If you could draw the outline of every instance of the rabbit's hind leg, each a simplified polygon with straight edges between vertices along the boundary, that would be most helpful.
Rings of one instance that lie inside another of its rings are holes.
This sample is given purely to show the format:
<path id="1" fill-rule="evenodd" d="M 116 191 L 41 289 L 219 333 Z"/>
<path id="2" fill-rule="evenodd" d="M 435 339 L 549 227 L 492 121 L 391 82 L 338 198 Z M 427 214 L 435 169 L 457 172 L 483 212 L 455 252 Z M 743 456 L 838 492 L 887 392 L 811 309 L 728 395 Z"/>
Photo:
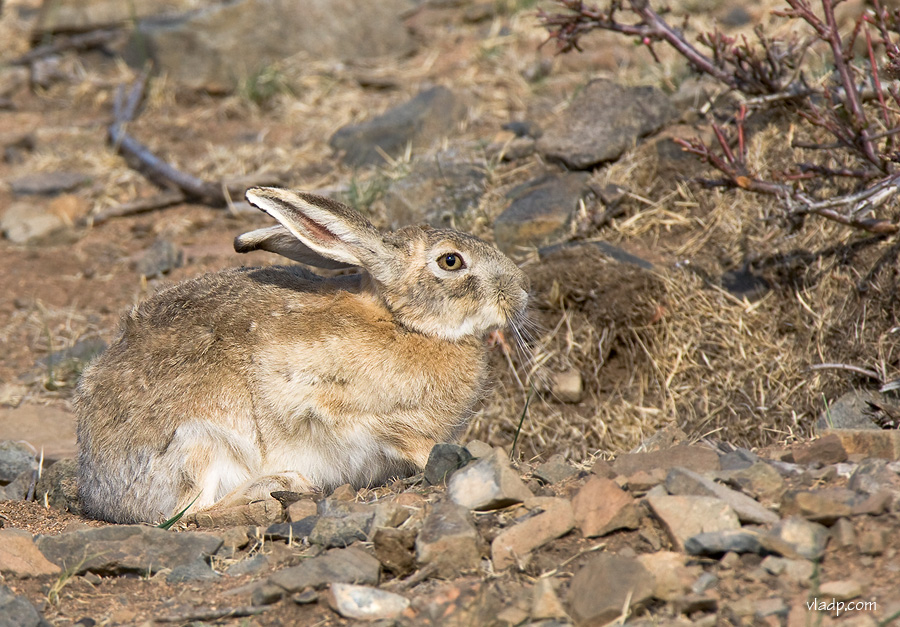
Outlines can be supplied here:
<path id="1" fill-rule="evenodd" d="M 283 471 L 283 472 L 266 475 L 246 481 L 227 494 L 212 506 L 216 509 L 245 505 L 253 501 L 271 498 L 271 492 L 286 491 L 306 493 L 315 491 L 314 486 L 305 476 L 296 471 Z"/>

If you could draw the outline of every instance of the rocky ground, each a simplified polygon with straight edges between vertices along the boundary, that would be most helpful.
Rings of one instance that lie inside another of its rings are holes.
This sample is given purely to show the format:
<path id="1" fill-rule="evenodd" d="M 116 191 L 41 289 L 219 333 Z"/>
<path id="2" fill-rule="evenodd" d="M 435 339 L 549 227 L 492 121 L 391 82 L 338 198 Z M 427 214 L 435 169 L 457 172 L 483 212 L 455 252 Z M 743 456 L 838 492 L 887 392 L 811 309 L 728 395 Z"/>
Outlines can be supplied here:
<path id="1" fill-rule="evenodd" d="M 680 57 L 659 47 L 657 64 L 643 48 L 607 32 L 586 38 L 584 53 L 556 56 L 534 13 L 549 2 L 451 0 L 360 3 L 307 0 L 296 13 L 271 0 L 134 2 L 7 0 L 0 7 L 0 343 L 0 624 L 347 624 L 370 619 L 398 625 L 646 624 L 888 624 L 898 612 L 896 514 L 900 509 L 900 447 L 896 393 L 877 391 L 897 375 L 898 282 L 893 242 L 813 220 L 784 227 L 771 201 L 691 183 L 712 175 L 672 139 L 712 136 L 711 122 L 726 118 L 723 87 L 693 75 Z M 382 229 L 420 222 L 465 229 L 495 243 L 521 265 L 531 279 L 533 335 L 524 353 L 502 336 L 491 348 L 492 379 L 460 446 L 440 446 L 423 474 L 359 492 L 345 486 L 328 495 L 279 494 L 222 516 L 182 519 L 171 529 L 103 524 L 80 516 L 73 480 L 75 441 L 70 399 L 82 367 L 113 338 L 121 311 L 167 284 L 226 267 L 279 263 L 268 253 L 234 254 L 232 238 L 270 223 L 241 199 L 250 184 L 284 185 L 334 196 L 362 212 Z M 714 21 L 732 36 L 784 25 L 768 12 L 778 4 L 693 0 L 674 10 L 692 38 Z M 787 115 L 770 115 L 748 125 L 753 168 L 801 124 Z M 129 94 L 147 60 L 155 64 L 131 121 L 114 126 L 117 93 Z M 147 157 L 151 152 L 191 180 L 176 190 Z M 862 3 L 842 2 L 838 17 L 849 25 Z"/>
<path id="2" fill-rule="evenodd" d="M 435 447 L 424 473 L 379 489 L 358 491 L 343 485 L 327 497 L 275 492 L 272 498 L 211 516 L 200 513 L 165 530 L 149 526 L 103 525 L 64 511 L 78 509 L 71 497 L 71 475 L 40 478 L 37 491 L 51 494 L 55 504 L 0 502 L 0 574 L 0 622 L 11 625 L 68 624 L 344 624 L 369 620 L 381 625 L 599 625 L 617 621 L 631 624 L 886 625 L 900 617 L 896 510 L 900 493 L 900 441 L 897 431 L 837 429 L 811 443 L 761 451 L 678 442 L 685 434 L 661 430 L 642 451 L 574 466 L 557 455 L 534 467 L 511 467 L 507 452 L 479 441 Z M 0 469 L 30 474 L 31 456 L 23 447 L 4 446 Z"/>

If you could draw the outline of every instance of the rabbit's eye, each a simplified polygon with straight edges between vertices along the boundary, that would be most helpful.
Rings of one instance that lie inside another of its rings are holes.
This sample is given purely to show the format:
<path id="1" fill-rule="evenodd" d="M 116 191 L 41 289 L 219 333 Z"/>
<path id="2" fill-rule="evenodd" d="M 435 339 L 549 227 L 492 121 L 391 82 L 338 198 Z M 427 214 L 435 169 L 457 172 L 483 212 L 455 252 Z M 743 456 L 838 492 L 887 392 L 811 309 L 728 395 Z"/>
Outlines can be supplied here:
<path id="1" fill-rule="evenodd" d="M 448 253 L 440 256 L 437 260 L 438 266 L 442 269 L 448 271 L 456 271 L 465 267 L 464 261 L 461 255 L 457 253 Z"/>

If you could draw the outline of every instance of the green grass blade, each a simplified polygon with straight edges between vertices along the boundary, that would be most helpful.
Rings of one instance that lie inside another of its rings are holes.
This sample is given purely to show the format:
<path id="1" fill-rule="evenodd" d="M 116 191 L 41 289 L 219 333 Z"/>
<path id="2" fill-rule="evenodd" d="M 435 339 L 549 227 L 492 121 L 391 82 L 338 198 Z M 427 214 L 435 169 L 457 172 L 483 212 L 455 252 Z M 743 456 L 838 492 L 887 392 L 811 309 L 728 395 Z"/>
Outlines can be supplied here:
<path id="1" fill-rule="evenodd" d="M 185 513 L 196 501 L 199 498 L 200 494 L 199 492 L 198 495 L 183 509 L 172 517 L 156 526 L 159 528 L 166 530 L 170 529 L 173 525 L 181 519 Z"/>

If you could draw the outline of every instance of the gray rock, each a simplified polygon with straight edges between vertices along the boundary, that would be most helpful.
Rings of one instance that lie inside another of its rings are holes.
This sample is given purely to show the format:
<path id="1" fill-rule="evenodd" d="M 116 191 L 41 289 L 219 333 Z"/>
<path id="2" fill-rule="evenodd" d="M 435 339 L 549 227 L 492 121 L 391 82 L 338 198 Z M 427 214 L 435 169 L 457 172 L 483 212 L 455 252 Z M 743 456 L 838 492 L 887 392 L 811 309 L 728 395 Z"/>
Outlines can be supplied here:
<path id="1" fill-rule="evenodd" d="M 166 582 L 170 584 L 205 581 L 213 581 L 218 579 L 222 576 L 212 570 L 209 564 L 203 559 L 199 559 L 192 562 L 174 567 L 166 577 Z"/>
<path id="2" fill-rule="evenodd" d="M 170 240 L 160 239 L 154 242 L 142 255 L 136 264 L 136 269 L 139 274 L 148 278 L 158 277 L 182 266 L 184 262 L 184 251 Z"/>
<path id="3" fill-rule="evenodd" d="M 45 195 L 50 196 L 73 190 L 90 182 L 90 177 L 82 173 L 63 171 L 55 171 L 30 174 L 9 181 L 12 192 L 18 195 Z"/>
<path id="4" fill-rule="evenodd" d="M 573 218 L 578 208 L 579 201 L 586 189 L 588 175 L 581 173 L 545 174 L 515 187 L 505 195 L 512 203 L 493 221 L 496 246 L 508 254 L 516 253 L 521 248 L 538 247 L 556 243 L 568 239 L 571 233 Z"/>
<path id="5" fill-rule="evenodd" d="M 11 441 L 5 440 L 0 442 L 0 484 L 7 484 L 15 480 L 24 472 L 32 470 L 37 467 L 34 454 L 31 449 L 24 445 Z"/>
<path id="6" fill-rule="evenodd" d="M 271 560 L 267 554 L 258 553 L 256 555 L 229 565 L 225 571 L 226 575 L 237 577 L 247 575 L 257 575 L 268 567 L 271 563 Z"/>
<path id="7" fill-rule="evenodd" d="M 35 369 L 40 370 L 42 376 L 46 376 L 51 382 L 69 382 L 74 385 L 87 364 L 107 348 L 107 344 L 103 339 L 87 337 L 79 340 L 71 346 L 60 350 L 53 351 L 35 362 Z"/>
<path id="8" fill-rule="evenodd" d="M 400 156 L 410 143 L 417 148 L 426 147 L 453 131 L 466 114 L 466 105 L 453 92 L 442 86 L 436 86 L 420 93 L 411 100 L 363 123 L 346 126 L 338 130 L 329 140 L 329 146 L 342 154 L 342 162 L 355 167 L 385 163 L 382 152 L 392 157 Z"/>
<path id="9" fill-rule="evenodd" d="M 747 469 L 760 461 L 759 457 L 753 452 L 743 448 L 736 448 L 735 450 L 719 455 L 720 467 L 722 471 L 734 471 Z"/>
<path id="10" fill-rule="evenodd" d="M 877 392 L 869 390 L 853 390 L 833 401 L 825 408 L 816 423 L 816 430 L 821 433 L 827 429 L 877 429 L 881 428 L 872 420 L 873 411 L 869 403 L 883 403 L 883 396 Z"/>
<path id="11" fill-rule="evenodd" d="M 318 516 L 309 516 L 299 521 L 288 523 L 275 523 L 267 528 L 264 535 L 266 539 L 289 541 L 300 541 L 304 538 L 308 538 L 314 529 L 319 518 Z"/>
<path id="12" fill-rule="evenodd" d="M 495 449 L 485 442 L 478 440 L 474 440 L 467 443 L 465 447 L 467 451 L 471 454 L 473 458 L 478 459 L 492 455 Z"/>
<path id="13" fill-rule="evenodd" d="M 777 496 L 784 490 L 785 482 L 780 472 L 767 462 L 760 461 L 746 468 L 720 473 L 720 477 L 729 484 L 738 488 L 743 492 L 755 498 L 772 498 Z"/>
<path id="14" fill-rule="evenodd" d="M 409 600 L 402 596 L 397 594 L 371 587 L 344 583 L 332 583 L 329 588 L 328 601 L 330 606 L 339 614 L 345 618 L 369 621 L 396 618 L 411 605 Z"/>
<path id="15" fill-rule="evenodd" d="M 508 461 L 502 451 L 495 450 L 492 455 L 486 456 L 458 471 L 452 476 L 448 484 L 448 496 L 455 503 L 467 508 L 481 511 L 501 508 L 524 501 L 532 496 L 530 491 L 524 484 L 516 471 L 511 468 Z"/>
<path id="16" fill-rule="evenodd" d="M 286 594 L 284 588 L 270 583 L 264 583 L 254 588 L 251 594 L 251 603 L 255 606 L 261 606 L 274 604 L 281 600 Z"/>
<path id="17" fill-rule="evenodd" d="M 673 495 L 684 495 L 707 496 L 718 498 L 732 507 L 741 522 L 759 524 L 773 524 L 780 520 L 779 516 L 750 497 L 746 495 L 731 489 L 688 469 L 680 468 L 672 468 L 668 473 L 665 485 L 668 492 Z"/>
<path id="18" fill-rule="evenodd" d="M 592 625 L 604 625 L 620 616 L 625 606 L 638 610 L 651 599 L 655 588 L 654 578 L 637 560 L 610 553 L 601 553 L 591 557 L 587 563 L 574 575 L 569 589 L 568 600 L 570 614 L 577 624 Z"/>
<path id="19" fill-rule="evenodd" d="M 781 509 L 782 515 L 787 516 L 798 515 L 808 519 L 828 525 L 833 524 L 838 518 L 864 514 L 877 515 L 883 513 L 891 501 L 888 492 L 883 492 L 870 495 L 860 494 L 852 490 L 844 488 L 825 488 L 813 490 L 792 490 L 785 493 L 782 498 Z"/>
<path id="20" fill-rule="evenodd" d="M 537 143 L 537 148 L 549 161 L 558 161 L 573 169 L 588 169 L 599 163 L 616 159 L 639 139 L 659 129 L 678 115 L 667 96 L 654 87 L 624 87 L 608 80 L 593 80 L 575 98 L 569 107 L 547 128 Z"/>
<path id="21" fill-rule="evenodd" d="M 422 528 L 417 537 L 415 543 L 417 561 L 422 566 L 432 566 L 435 570 L 436 577 L 451 578 L 463 573 L 476 570 L 480 564 L 479 535 L 466 508 L 445 500 L 435 504 L 426 516 Z"/>
<path id="22" fill-rule="evenodd" d="M 439 443 L 434 446 L 430 452 L 424 471 L 425 480 L 431 485 L 438 485 L 447 481 L 456 471 L 464 466 L 474 458 L 463 446 L 449 443 Z"/>
<path id="23" fill-rule="evenodd" d="M 147 19 L 140 22 L 125 53 L 128 62 L 143 65 L 148 51 L 156 66 L 177 82 L 191 88 L 219 91 L 231 90 L 282 59 L 305 52 L 320 60 L 342 61 L 385 56 L 403 57 L 414 49 L 414 41 L 401 20 L 402 14 L 413 5 L 406 0 L 388 0 L 376 3 L 358 3 L 351 0 L 298 0 L 289 9 L 279 0 L 237 0 L 232 2 L 216 3 L 198 12 L 182 14 L 178 19 Z"/>
<path id="24" fill-rule="evenodd" d="M 732 507 L 718 498 L 705 496 L 671 496 L 651 493 L 647 495 L 646 501 L 653 513 L 660 521 L 678 550 L 685 550 L 685 544 L 688 539 L 700 533 L 740 529 L 739 520 Z"/>
<path id="25" fill-rule="evenodd" d="M 370 513 L 374 511 L 371 505 L 349 500 L 343 500 L 335 498 L 329 498 L 321 500 L 317 504 L 317 513 L 319 516 L 334 517 L 342 517 L 350 514 L 363 513 Z"/>
<path id="26" fill-rule="evenodd" d="M 371 524 L 375 514 L 374 509 L 366 512 L 351 513 L 344 516 L 319 516 L 309 536 L 310 543 L 328 548 L 333 547 L 345 547 L 357 541 L 365 541 L 368 537 Z"/>
<path id="27" fill-rule="evenodd" d="M 41 478 L 36 482 L 35 493 L 36 499 L 42 500 L 46 497 L 46 501 L 52 508 L 69 511 L 75 514 L 81 514 L 81 506 L 77 488 L 77 460 L 70 458 L 65 458 L 54 463 L 43 471 Z"/>
<path id="28" fill-rule="evenodd" d="M 546 484 L 556 484 L 578 474 L 578 469 L 568 463 L 563 455 L 555 454 L 550 457 L 547 462 L 539 465 L 534 471 L 534 476 Z"/>
<path id="29" fill-rule="evenodd" d="M 687 539 L 684 544 L 685 551 L 692 555 L 719 557 L 729 552 L 738 553 L 750 553 L 759 554 L 765 551 L 760 534 L 757 531 L 742 529 L 713 532 L 705 532 L 697 534 Z"/>
<path id="30" fill-rule="evenodd" d="M 0 627 L 35 627 L 48 625 L 30 602 L 23 596 L 17 596 L 6 585 L 0 585 Z"/>
<path id="31" fill-rule="evenodd" d="M 5 485 L 0 485 L 0 501 L 5 500 L 20 500 L 25 499 L 37 474 L 35 470 L 27 470 L 19 475 L 15 480 Z"/>
<path id="32" fill-rule="evenodd" d="M 628 476 L 640 471 L 650 472 L 656 469 L 668 470 L 675 467 L 681 467 L 697 472 L 716 471 L 720 469 L 718 453 L 705 446 L 679 444 L 672 447 L 654 451 L 630 453 L 619 455 L 613 463 L 613 468 L 617 474 Z"/>
<path id="33" fill-rule="evenodd" d="M 19 201 L 11 204 L 0 219 L 0 232 L 11 242 L 15 244 L 23 244 L 53 234 L 66 228 L 67 224 L 63 218 L 50 210 L 46 205 L 29 202 Z"/>
<path id="34" fill-rule="evenodd" d="M 352 547 L 344 549 L 332 549 L 319 556 L 306 560 L 299 565 L 276 572 L 268 578 L 268 583 L 292 593 L 300 591 L 307 587 L 320 588 L 335 582 L 369 585 L 379 585 L 380 564 L 377 559 L 360 549 Z"/>
<path id="35" fill-rule="evenodd" d="M 453 156 L 442 154 L 414 161 L 408 174 L 402 178 L 392 182 L 381 200 L 390 229 L 395 229 L 411 224 L 425 223 L 438 228 L 452 228 L 467 230 L 475 223 L 473 213 L 484 193 L 487 174 L 483 166 L 476 163 L 454 160 Z"/>
<path id="36" fill-rule="evenodd" d="M 150 574 L 166 568 L 171 569 L 205 559 L 216 553 L 223 542 L 221 538 L 207 533 L 174 533 L 157 528 L 137 525 L 120 525 L 74 531 L 53 536 L 40 536 L 36 541 L 39 549 L 52 562 L 65 569 L 74 569 L 74 574 L 92 572 L 101 575 L 117 575 L 129 573 Z"/>
<path id="37" fill-rule="evenodd" d="M 763 536 L 763 543 L 766 549 L 791 559 L 801 558 L 811 560 L 819 560 L 824 554 L 829 535 L 828 529 L 822 525 L 796 516 L 792 516 L 781 521 L 771 529 L 769 533 Z"/>
<path id="38" fill-rule="evenodd" d="M 889 468 L 886 460 L 872 458 L 861 461 L 851 475 L 848 481 L 848 488 L 864 494 L 874 494 L 886 490 L 895 494 L 900 493 L 900 476 Z"/>

